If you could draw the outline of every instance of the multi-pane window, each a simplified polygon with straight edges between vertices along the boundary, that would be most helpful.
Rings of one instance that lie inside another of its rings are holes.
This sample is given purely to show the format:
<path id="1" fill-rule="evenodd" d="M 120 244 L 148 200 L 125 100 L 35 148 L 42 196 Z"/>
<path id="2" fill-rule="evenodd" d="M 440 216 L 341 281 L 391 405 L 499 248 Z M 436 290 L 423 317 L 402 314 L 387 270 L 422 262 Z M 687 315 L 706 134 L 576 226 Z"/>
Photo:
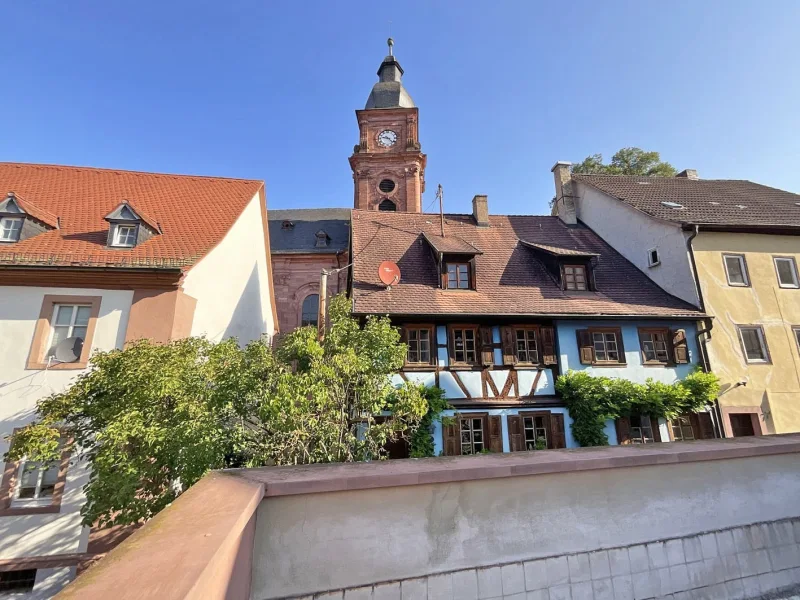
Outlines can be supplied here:
<path id="1" fill-rule="evenodd" d="M 0 219 L 0 242 L 15 242 L 19 240 L 23 222 L 23 218 L 5 217 Z"/>
<path id="2" fill-rule="evenodd" d="M 547 417 L 543 415 L 535 416 L 522 416 L 525 447 L 526 450 L 531 450 L 544 449 L 548 447 L 548 430 Z"/>
<path id="3" fill-rule="evenodd" d="M 640 330 L 639 334 L 642 351 L 645 363 L 652 363 L 665 364 L 669 363 L 668 330 Z"/>
<path id="4" fill-rule="evenodd" d="M 37 569 L 23 569 L 25 570 L 0 571 L 0 595 L 5 597 L 7 593 L 12 597 L 32 591 L 34 587 Z"/>
<path id="5" fill-rule="evenodd" d="M 484 418 L 465 418 L 460 418 L 461 438 L 461 455 L 468 455 L 481 453 L 486 447 L 485 441 Z"/>
<path id="6" fill-rule="evenodd" d="M 137 225 L 117 225 L 114 232 L 113 245 L 123 247 L 132 247 L 136 245 L 137 229 Z"/>
<path id="7" fill-rule="evenodd" d="M 770 361 L 763 329 L 761 326 L 738 326 L 740 339 L 745 357 L 747 362 L 752 363 L 766 363 Z"/>
<path id="8" fill-rule="evenodd" d="M 649 416 L 645 415 L 632 415 L 630 418 L 630 434 L 631 442 L 635 444 L 640 444 L 653 443 L 654 439 L 652 427 L 652 422 Z"/>
<path id="9" fill-rule="evenodd" d="M 54 307 L 54 314 L 51 322 L 52 326 L 52 332 L 48 351 L 46 357 L 54 356 L 56 348 L 60 342 L 68 338 L 75 337 L 80 339 L 82 344 L 85 340 L 91 312 L 91 306 L 79 305 L 56 304 Z"/>
<path id="10" fill-rule="evenodd" d="M 592 332 L 592 339 L 594 351 L 595 362 L 612 362 L 616 363 L 620 361 L 618 341 L 616 332 Z"/>
<path id="11" fill-rule="evenodd" d="M 723 258 L 729 286 L 749 286 L 749 281 L 745 259 L 744 255 L 734 254 L 725 254 Z"/>
<path id="12" fill-rule="evenodd" d="M 302 305 L 301 322 L 301 326 L 317 326 L 318 322 L 319 302 L 319 294 L 309 294 L 304 300 Z"/>
<path id="13" fill-rule="evenodd" d="M 20 461 L 13 493 L 13 506 L 36 506 L 47 505 L 52 502 L 61 464 L 57 461 L 46 463 L 38 461 L 28 461 L 24 459 Z M 60 447 L 64 446 L 65 440 L 60 440 Z"/>
<path id="14" fill-rule="evenodd" d="M 476 338 L 476 328 L 470 328 L 456 327 L 451 329 L 452 351 L 452 359 L 454 363 L 466 363 L 473 364 L 477 362 Z"/>
<path id="15" fill-rule="evenodd" d="M 584 266 L 580 265 L 567 265 L 563 267 L 564 277 L 564 288 L 567 290 L 587 290 L 586 275 L 586 270 Z"/>
<path id="16" fill-rule="evenodd" d="M 785 288 L 796 288 L 800 287 L 798 280 L 797 268 L 796 266 L 795 259 L 791 257 L 774 257 L 774 262 L 780 287 Z"/>
<path id="17" fill-rule="evenodd" d="M 431 364 L 431 328 L 406 328 L 406 342 L 408 347 L 407 360 L 408 363 L 414 363 Z"/>
<path id="18" fill-rule="evenodd" d="M 469 289 L 469 265 L 466 263 L 447 263 L 447 289 Z"/>
<path id="19" fill-rule="evenodd" d="M 674 441 L 687 441 L 694 440 L 695 438 L 690 419 L 688 416 L 679 416 L 671 421 L 672 432 Z"/>
<path id="20" fill-rule="evenodd" d="M 537 364 L 539 361 L 539 356 L 537 340 L 537 330 L 534 328 L 515 328 L 515 338 L 517 362 L 522 363 L 528 363 Z"/>

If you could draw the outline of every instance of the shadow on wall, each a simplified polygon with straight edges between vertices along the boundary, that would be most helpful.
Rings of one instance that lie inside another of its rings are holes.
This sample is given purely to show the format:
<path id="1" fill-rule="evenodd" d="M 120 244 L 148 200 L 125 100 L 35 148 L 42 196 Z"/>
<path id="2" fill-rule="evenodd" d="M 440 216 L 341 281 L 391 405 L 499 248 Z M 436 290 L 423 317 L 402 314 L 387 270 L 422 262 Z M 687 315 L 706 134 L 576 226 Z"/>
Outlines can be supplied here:
<path id="1" fill-rule="evenodd" d="M 242 345 L 258 338 L 265 332 L 266 322 L 262 311 L 260 278 L 258 271 L 258 265 L 254 264 L 250 275 L 232 315 L 229 323 L 221 338 L 236 337 Z M 254 331 L 258 327 L 258 332 Z"/>

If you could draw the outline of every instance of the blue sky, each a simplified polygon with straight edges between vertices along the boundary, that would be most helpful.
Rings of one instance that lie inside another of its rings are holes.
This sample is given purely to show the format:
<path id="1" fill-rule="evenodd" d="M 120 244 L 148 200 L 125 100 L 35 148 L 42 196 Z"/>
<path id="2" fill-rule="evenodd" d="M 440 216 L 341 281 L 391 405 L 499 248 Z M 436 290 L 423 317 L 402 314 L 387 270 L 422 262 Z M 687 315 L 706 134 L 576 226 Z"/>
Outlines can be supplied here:
<path id="1" fill-rule="evenodd" d="M 395 52 L 406 72 L 404 83 L 420 109 L 420 137 L 429 162 L 424 206 L 432 205 L 436 183 L 443 184 L 448 212 L 468 212 L 473 194 L 488 194 L 491 213 L 544 213 L 554 192 L 550 168 L 557 159 L 577 161 L 598 151 L 608 158 L 620 147 L 635 146 L 658 151 L 678 169 L 695 168 L 703 178 L 743 178 L 800 193 L 800 2 L 771 0 L 767 4 L 749 1 L 617 2 L 520 2 L 436 1 L 378 2 L 154 1 L 120 2 L 73 0 L 69 2 L 9 1 L 0 5 L 5 40 L 0 57 L 4 91 L 0 100 L 0 160 L 85 165 L 113 168 L 265 179 L 269 207 L 352 206 L 352 178 L 347 160 L 358 137 L 354 110 L 363 107 L 385 52 L 389 30 L 396 41 Z"/>

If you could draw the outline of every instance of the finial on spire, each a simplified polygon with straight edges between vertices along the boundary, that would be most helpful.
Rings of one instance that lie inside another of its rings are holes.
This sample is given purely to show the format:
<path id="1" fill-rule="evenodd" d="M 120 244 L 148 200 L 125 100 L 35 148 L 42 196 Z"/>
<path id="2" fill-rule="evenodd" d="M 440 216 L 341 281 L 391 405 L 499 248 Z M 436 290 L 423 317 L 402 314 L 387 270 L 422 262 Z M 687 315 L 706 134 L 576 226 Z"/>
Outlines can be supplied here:
<path id="1" fill-rule="evenodd" d="M 393 48 L 394 42 L 393 38 L 389 37 L 387 41 L 387 42 L 389 49 L 389 56 L 393 56 Z"/>

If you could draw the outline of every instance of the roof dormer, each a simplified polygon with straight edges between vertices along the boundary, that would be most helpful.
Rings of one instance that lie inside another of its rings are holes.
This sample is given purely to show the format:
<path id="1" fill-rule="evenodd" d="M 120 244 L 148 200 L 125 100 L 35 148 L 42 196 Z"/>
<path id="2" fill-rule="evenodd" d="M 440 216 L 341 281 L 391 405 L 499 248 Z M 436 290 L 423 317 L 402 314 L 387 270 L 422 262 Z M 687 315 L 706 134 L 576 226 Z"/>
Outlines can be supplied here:
<path id="1" fill-rule="evenodd" d="M 20 198 L 13 192 L 8 192 L 7 196 L 0 202 L 0 243 L 14 243 L 27 239 L 45 231 L 58 228 L 58 219 L 53 215 Z"/>
<path id="2" fill-rule="evenodd" d="M 532 250 L 543 265 L 560 287 L 567 293 L 593 291 L 597 289 L 594 274 L 594 265 L 600 254 L 576 249 L 565 248 L 519 240 L 522 245 Z"/>
<path id="3" fill-rule="evenodd" d="M 427 242 L 433 253 L 440 271 L 440 288 L 448 290 L 475 290 L 477 278 L 477 264 L 476 257 L 483 252 L 471 244 L 457 237 L 446 237 L 424 232 L 421 237 Z"/>
<path id="4" fill-rule="evenodd" d="M 103 218 L 110 224 L 106 246 L 114 248 L 132 248 L 148 240 L 153 236 L 162 233 L 159 224 L 154 220 L 146 216 L 126 200 L 121 203 L 110 213 Z"/>
<path id="5" fill-rule="evenodd" d="M 327 248 L 330 242 L 330 238 L 324 230 L 318 230 L 315 235 L 316 239 L 315 248 Z"/>

